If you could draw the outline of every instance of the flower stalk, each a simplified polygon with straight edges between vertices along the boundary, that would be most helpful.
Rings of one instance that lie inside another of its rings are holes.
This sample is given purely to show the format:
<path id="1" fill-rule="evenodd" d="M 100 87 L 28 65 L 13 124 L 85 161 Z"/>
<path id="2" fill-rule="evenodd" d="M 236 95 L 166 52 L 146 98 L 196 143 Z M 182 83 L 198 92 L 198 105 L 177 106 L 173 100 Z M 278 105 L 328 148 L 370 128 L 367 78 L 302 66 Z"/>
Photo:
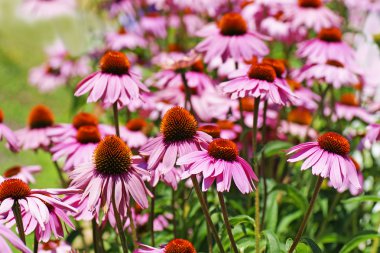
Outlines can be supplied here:
<path id="1" fill-rule="evenodd" d="M 234 253 L 239 253 L 232 231 L 230 223 L 228 218 L 228 214 L 224 198 L 223 193 L 217 191 L 219 200 L 221 207 L 221 209 L 225 225 L 226 225 L 226 229 L 231 243 L 231 248 L 233 249 Z"/>
<path id="2" fill-rule="evenodd" d="M 206 203 L 203 197 L 199 184 L 195 175 L 192 175 L 191 178 L 192 182 L 194 186 L 195 191 L 200 202 L 202 210 L 204 214 L 206 221 L 208 224 L 210 228 L 218 247 L 221 253 L 225 253 L 223 246 L 220 239 L 218 235 L 218 233 L 213 223 L 212 222 L 210 214 Z"/>
<path id="3" fill-rule="evenodd" d="M 20 206 L 17 200 L 15 200 L 13 205 L 12 210 L 14 214 L 16 222 L 16 224 L 20 239 L 22 240 L 24 244 L 26 244 L 25 235 L 25 233 L 22 219 L 21 210 Z"/>
<path id="4" fill-rule="evenodd" d="M 319 176 L 318 175 L 318 179 L 315 185 L 314 191 L 312 197 L 310 201 L 309 206 L 305 215 L 302 221 L 296 236 L 288 252 L 289 253 L 293 253 L 296 248 L 300 240 L 306 226 L 309 218 L 311 214 L 316 200 L 322 184 L 323 182 L 323 177 Z"/>

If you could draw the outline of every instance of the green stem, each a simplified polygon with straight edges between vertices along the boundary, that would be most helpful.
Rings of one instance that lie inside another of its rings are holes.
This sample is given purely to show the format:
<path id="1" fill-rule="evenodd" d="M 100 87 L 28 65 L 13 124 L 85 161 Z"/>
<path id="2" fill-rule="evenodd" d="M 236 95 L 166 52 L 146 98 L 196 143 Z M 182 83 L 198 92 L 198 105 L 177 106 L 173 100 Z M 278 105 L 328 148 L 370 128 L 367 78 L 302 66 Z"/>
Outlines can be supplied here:
<path id="1" fill-rule="evenodd" d="M 177 225 L 176 214 L 175 197 L 175 191 L 172 187 L 171 201 L 171 205 L 173 217 L 173 232 L 174 238 L 177 238 Z"/>
<path id="2" fill-rule="evenodd" d="M 59 177 L 61 184 L 62 187 L 65 188 L 67 187 L 67 183 L 64 178 L 62 171 L 62 170 L 59 166 L 57 162 L 58 161 L 53 161 L 53 163 L 57 171 L 57 173 Z"/>
<path id="3" fill-rule="evenodd" d="M 17 200 L 15 200 L 12 208 L 15 218 L 18 232 L 19 234 L 20 239 L 22 240 L 24 244 L 26 244 L 25 235 L 25 233 L 22 218 L 20 206 Z"/>
<path id="4" fill-rule="evenodd" d="M 261 162 L 261 166 L 259 167 L 260 173 L 260 174 L 263 178 L 263 201 L 262 218 L 261 222 L 262 226 L 264 226 L 265 214 L 266 214 L 267 198 L 267 181 L 265 172 L 263 168 L 264 168 L 265 159 L 264 152 L 262 152 Z M 263 117 L 262 136 L 262 142 L 264 146 L 266 142 L 266 136 L 267 128 L 266 124 L 267 116 L 267 112 L 268 102 L 266 99 L 264 103 L 263 113 Z"/>
<path id="5" fill-rule="evenodd" d="M 188 87 L 188 82 L 186 78 L 186 73 L 184 70 L 180 72 L 183 84 L 185 88 L 185 104 L 184 106 L 186 110 L 188 102 L 190 106 L 190 112 L 194 115 L 195 115 L 194 112 L 191 100 L 191 90 L 189 86 Z"/>
<path id="6" fill-rule="evenodd" d="M 233 249 L 234 253 L 239 253 L 234 237 L 232 231 L 230 223 L 228 218 L 228 214 L 226 206 L 224 199 L 223 193 L 217 191 L 219 200 L 221 207 L 221 209 L 224 221 L 226 228 L 231 244 L 231 248 Z"/>
<path id="7" fill-rule="evenodd" d="M 210 214 L 208 210 L 208 208 L 202 194 L 199 184 L 195 175 L 192 175 L 191 178 L 192 182 L 194 186 L 195 191 L 200 202 L 203 213 L 208 224 L 210 228 L 216 242 L 221 253 L 225 253 L 223 246 L 220 239 L 218 235 L 218 233 L 213 223 L 212 222 Z"/>
<path id="8" fill-rule="evenodd" d="M 120 131 L 119 126 L 118 113 L 117 102 L 113 104 L 113 112 L 114 118 L 115 130 L 116 136 L 120 137 Z"/>
<path id="9" fill-rule="evenodd" d="M 208 247 L 209 253 L 212 253 L 213 252 L 213 248 L 212 241 L 211 232 L 210 228 L 208 224 L 206 224 L 207 233 L 207 237 Z M 204 198 L 207 205 L 208 205 L 208 203 L 207 192 L 203 192 Z"/>
<path id="10" fill-rule="evenodd" d="M 35 232 L 34 234 L 34 240 L 33 253 L 38 253 L 38 247 L 39 243 Z"/>
<path id="11" fill-rule="evenodd" d="M 128 253 L 128 249 L 126 237 L 124 231 L 123 226 L 120 215 L 117 208 L 116 204 L 115 193 L 115 189 L 113 189 L 112 194 L 112 200 L 111 200 L 114 213 L 118 232 L 121 243 L 122 248 L 124 253 Z"/>
<path id="12" fill-rule="evenodd" d="M 255 239 L 256 253 L 260 253 L 260 215 L 259 184 L 257 184 L 257 187 L 255 193 Z M 252 142 L 252 154 L 257 151 L 257 140 L 258 118 L 259 107 L 260 101 L 260 97 L 256 98 L 255 98 L 254 104 L 253 117 L 253 121 Z M 253 154 L 252 156 L 252 167 L 255 168 L 255 173 L 259 176 L 260 176 L 260 172 L 258 167 L 259 167 L 255 161 L 255 158 Z"/>
<path id="13" fill-rule="evenodd" d="M 93 218 L 92 221 L 92 227 L 93 241 L 94 251 L 95 253 L 99 253 L 102 252 L 99 245 L 100 245 L 101 241 L 101 237 L 99 233 L 99 228 L 96 221 L 96 218 Z"/>
<path id="14" fill-rule="evenodd" d="M 132 213 L 130 208 L 128 208 L 127 211 L 130 222 L 130 226 L 132 233 L 132 237 L 134 249 L 136 249 L 138 246 L 138 239 L 137 234 L 136 227 L 134 223 L 133 216 L 132 218 Z"/>
<path id="15" fill-rule="evenodd" d="M 153 197 L 151 199 L 151 203 L 150 214 L 149 218 L 150 224 L 151 242 L 151 243 L 154 248 L 155 244 L 154 231 L 154 227 L 155 209 L 155 191 L 156 187 L 153 186 L 152 189 L 152 193 Z"/>
<path id="16" fill-rule="evenodd" d="M 296 236 L 292 244 L 290 249 L 289 249 L 288 253 L 292 253 L 296 248 L 300 240 L 306 226 L 309 218 L 311 214 L 316 200 L 322 184 L 323 182 L 323 178 L 319 176 L 318 175 L 318 179 L 315 185 L 314 192 L 309 204 L 309 206 L 305 215 L 300 226 Z"/>

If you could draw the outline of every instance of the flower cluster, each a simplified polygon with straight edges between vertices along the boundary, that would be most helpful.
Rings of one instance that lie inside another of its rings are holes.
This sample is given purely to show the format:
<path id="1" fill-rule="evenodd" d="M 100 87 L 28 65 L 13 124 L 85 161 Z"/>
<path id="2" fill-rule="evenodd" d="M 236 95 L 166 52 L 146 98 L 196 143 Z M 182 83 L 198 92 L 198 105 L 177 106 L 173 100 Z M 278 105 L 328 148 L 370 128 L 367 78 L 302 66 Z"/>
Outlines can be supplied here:
<path id="1" fill-rule="evenodd" d="M 89 15 L 98 25 L 91 26 L 91 37 L 79 51 L 62 35 L 45 49 L 45 63 L 29 70 L 28 83 L 47 97 L 42 101 L 32 101 L 24 127 L 16 127 L 20 124 L 5 103 L 0 107 L 0 140 L 10 152 L 6 157 L 26 156 L 41 159 L 41 165 L 14 165 L 3 171 L 0 184 L 0 243 L 7 253 L 11 251 L 3 237 L 21 251 L 28 252 L 25 235 L 34 235 L 34 252 L 65 252 L 78 250 L 100 252 L 128 251 L 133 248 L 135 253 L 193 253 L 206 251 L 225 252 L 261 252 L 263 247 L 272 252 L 301 252 L 307 246 L 300 239 L 305 231 L 312 239 L 304 240 L 314 249 L 322 247 L 324 252 L 338 252 L 346 241 L 357 235 L 358 227 L 364 230 L 378 230 L 378 219 L 371 220 L 363 214 L 364 204 L 355 210 L 340 199 L 365 194 L 367 199 L 377 199 L 379 188 L 373 184 L 378 177 L 380 128 L 379 119 L 380 104 L 378 70 L 380 66 L 379 31 L 374 28 L 380 24 L 380 5 L 372 1 L 274 0 L 238 1 L 224 0 L 117 0 L 86 2 L 71 0 L 22 0 L 15 13 L 35 26 L 36 21 L 63 16 L 84 27 Z M 323 217 L 321 225 L 305 230 L 315 205 L 323 206 L 316 216 Z M 34 184 L 42 184 L 44 175 L 54 185 L 61 184 L 61 188 L 35 189 Z M 343 235 L 338 241 L 321 240 L 328 232 Z M 61 94 L 63 85 L 68 89 L 71 103 Z M 298 231 L 293 221 L 305 214 Z M 55 101 L 45 94 L 57 94 L 63 100 Z M 355 212 L 351 222 L 344 222 L 350 212 Z M 279 241 L 294 236 L 291 245 Z M 378 250 L 377 240 L 371 247 L 371 253 Z M 8 228 L 16 227 L 20 240 Z M 316 180 L 314 192 L 309 184 Z M 332 216 L 337 209 L 342 215 Z"/>

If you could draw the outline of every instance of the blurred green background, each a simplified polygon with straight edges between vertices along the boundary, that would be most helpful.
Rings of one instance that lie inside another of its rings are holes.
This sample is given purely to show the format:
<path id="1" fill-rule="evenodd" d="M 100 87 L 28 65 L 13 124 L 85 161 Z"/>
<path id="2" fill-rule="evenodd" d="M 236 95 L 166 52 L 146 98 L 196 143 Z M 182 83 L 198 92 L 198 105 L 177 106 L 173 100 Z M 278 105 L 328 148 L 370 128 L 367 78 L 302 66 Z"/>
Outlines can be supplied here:
<path id="1" fill-rule="evenodd" d="M 82 2 L 77 15 L 73 17 L 65 17 L 42 21 L 29 22 L 18 16 L 17 7 L 21 1 L 11 0 L 0 0 L 0 107 L 4 113 L 4 121 L 11 129 L 16 130 L 25 127 L 29 111 L 36 104 L 44 104 L 51 108 L 54 113 L 56 122 L 70 122 L 69 112 L 72 93 L 67 87 L 62 87 L 50 93 L 42 94 L 28 83 L 28 73 L 30 68 L 42 64 L 46 59 L 44 48 L 54 42 L 56 38 L 61 38 L 72 55 L 80 55 L 92 43 L 91 32 L 95 26 L 105 25 L 88 12 L 84 12 L 82 8 L 86 4 Z M 60 186 L 57 174 L 50 159 L 50 155 L 42 152 L 25 151 L 15 154 L 6 149 L 4 140 L 0 145 L 0 174 L 13 165 L 41 165 L 44 171 L 36 176 L 37 182 L 32 188 L 46 188 Z"/>

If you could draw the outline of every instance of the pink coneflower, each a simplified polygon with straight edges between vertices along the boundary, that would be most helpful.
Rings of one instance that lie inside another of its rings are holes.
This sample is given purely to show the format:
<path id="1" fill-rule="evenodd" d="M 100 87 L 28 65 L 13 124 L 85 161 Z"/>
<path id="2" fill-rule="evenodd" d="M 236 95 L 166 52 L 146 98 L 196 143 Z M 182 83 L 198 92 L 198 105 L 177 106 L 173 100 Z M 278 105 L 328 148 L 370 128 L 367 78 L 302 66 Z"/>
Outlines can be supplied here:
<path id="1" fill-rule="evenodd" d="M 310 88 L 306 88 L 301 85 L 302 84 L 292 79 L 287 79 L 287 83 L 291 88 L 293 92 L 298 98 L 297 100 L 293 102 L 294 107 L 295 106 L 300 106 L 308 109 L 312 111 L 315 111 L 318 107 L 318 103 L 320 100 L 320 96 L 312 91 Z"/>
<path id="2" fill-rule="evenodd" d="M 32 213 L 32 211 L 24 210 L 21 213 L 24 226 L 25 234 L 30 234 L 34 232 L 36 236 L 38 241 L 44 242 L 48 242 L 52 235 L 58 239 L 64 237 L 64 229 L 67 231 L 66 225 L 75 230 L 75 228 L 66 212 L 75 210 L 77 210 L 70 206 L 65 203 L 63 207 L 58 208 L 48 203 L 44 203 L 47 209 L 40 209 L 41 215 L 42 220 L 43 218 L 43 227 L 37 218 Z M 15 218 L 13 214 L 9 214 L 6 220 L 10 226 L 16 224 Z M 64 226 L 62 225 L 62 221 L 64 222 Z"/>
<path id="3" fill-rule="evenodd" d="M 195 151 L 179 158 L 176 165 L 186 165 L 187 174 L 194 175 L 202 173 L 203 177 L 203 191 L 207 191 L 216 179 L 217 191 L 222 192 L 230 190 L 231 182 L 233 180 L 238 189 L 244 194 L 252 192 L 255 187 L 252 181 L 259 181 L 249 164 L 244 159 L 240 157 L 238 149 L 235 143 L 229 140 L 223 139 L 216 139 L 210 143 L 207 150 Z"/>
<path id="4" fill-rule="evenodd" d="M 361 139 L 360 147 L 363 148 L 363 147 L 368 149 L 375 143 L 379 141 L 380 141 L 380 124 L 376 123 L 368 125 L 366 130 L 367 130 L 366 134 L 362 140 Z"/>
<path id="5" fill-rule="evenodd" d="M 310 125 L 312 121 L 312 117 L 313 117 L 311 113 L 308 109 L 302 107 L 298 107 L 290 111 L 287 116 L 287 120 L 285 120 L 281 121 L 279 128 L 279 132 L 285 133 L 294 136 L 302 138 L 309 137 L 313 139 L 317 138 L 317 133 Z"/>
<path id="6" fill-rule="evenodd" d="M 100 60 L 100 70 L 93 73 L 81 81 L 76 87 L 75 96 L 80 96 L 88 92 L 89 92 L 89 96 L 86 102 L 94 102 L 101 100 L 103 103 L 110 104 L 118 103 L 119 107 L 125 106 L 131 102 L 140 98 L 140 93 L 143 91 L 148 92 L 148 89 L 140 81 L 140 76 L 131 71 L 130 72 L 131 65 L 126 55 L 120 52 L 114 51 L 107 51 Z"/>
<path id="7" fill-rule="evenodd" d="M 40 243 L 38 249 L 38 253 L 68 253 L 68 252 L 72 253 L 76 253 L 78 251 L 73 250 L 71 246 L 64 241 L 60 240 L 49 240 L 48 242 L 44 243 Z"/>
<path id="8" fill-rule="evenodd" d="M 290 22 L 289 22 L 284 18 L 283 11 L 280 11 L 275 15 L 267 17 L 261 21 L 260 26 L 261 31 L 275 39 L 289 44 L 300 41 L 304 39 L 306 35 L 306 29 L 292 27 Z"/>
<path id="9" fill-rule="evenodd" d="M 288 150 L 288 154 L 294 154 L 287 160 L 290 162 L 297 162 L 306 159 L 302 165 L 300 170 L 305 170 L 312 167 L 312 172 L 314 175 L 318 175 L 324 178 L 329 178 L 334 188 L 338 189 L 343 186 L 343 182 L 349 182 L 355 187 L 359 189 L 362 187 L 359 181 L 357 172 L 354 164 L 351 160 L 348 155 L 350 151 L 350 143 L 346 138 L 334 132 L 328 132 L 318 137 L 317 141 L 313 142 L 308 142 L 297 145 Z"/>
<path id="10" fill-rule="evenodd" d="M 101 134 L 96 126 L 83 126 L 79 128 L 75 137 L 70 137 L 65 140 L 54 145 L 50 150 L 53 155 L 52 158 L 54 162 L 61 158 L 65 158 L 65 162 L 63 168 L 62 168 L 64 172 L 70 171 L 77 165 L 87 162 L 92 159 L 92 154 L 97 145 L 101 139 Z"/>
<path id="11" fill-rule="evenodd" d="M 33 175 L 41 171 L 41 166 L 36 165 L 32 166 L 19 166 L 17 165 L 7 169 L 3 174 L 3 177 L 6 178 L 16 178 L 20 179 L 25 182 L 29 184 L 30 183 L 35 183 L 35 179 Z"/>
<path id="12" fill-rule="evenodd" d="M 157 137 L 150 140 L 140 149 L 140 153 L 145 156 L 149 156 L 148 165 L 148 170 L 155 170 L 161 161 L 166 171 L 173 168 L 178 156 L 182 156 L 192 151 L 199 150 L 201 146 L 212 140 L 212 137 L 203 132 L 197 130 L 198 124 L 193 115 L 185 109 L 178 106 L 176 106 L 167 111 L 162 119 L 160 130 L 161 134 Z"/>
<path id="13" fill-rule="evenodd" d="M 110 49 L 118 51 L 124 49 L 128 49 L 133 50 L 139 47 L 144 49 L 147 45 L 147 41 L 142 37 L 136 34 L 127 32 L 125 28 L 121 27 L 117 32 L 111 32 L 107 34 L 106 35 L 106 42 L 108 46 Z"/>
<path id="14" fill-rule="evenodd" d="M 220 86 L 224 93 L 230 95 L 232 99 L 235 99 L 250 96 L 255 97 L 268 98 L 272 102 L 277 104 L 284 105 L 288 102 L 291 102 L 297 99 L 285 82 L 277 78 L 276 71 L 272 66 L 264 63 L 259 63 L 257 64 L 252 64 L 248 71 L 244 69 L 240 69 L 234 72 L 229 76 L 232 80 L 221 83 Z"/>
<path id="15" fill-rule="evenodd" d="M 167 25 L 167 20 L 165 16 L 161 16 L 159 13 L 155 12 L 151 12 L 142 17 L 140 21 L 140 24 L 145 33 L 149 34 L 154 36 L 152 37 L 164 39 L 167 35 L 167 29 L 168 29 Z"/>
<path id="16" fill-rule="evenodd" d="M 19 147 L 18 142 L 16 136 L 13 132 L 8 126 L 3 123 L 4 121 L 4 115 L 2 110 L 0 108 L 0 142 L 3 138 L 5 139 L 10 150 L 14 152 L 18 152 L 20 148 Z"/>
<path id="17" fill-rule="evenodd" d="M 373 115 L 372 115 L 366 111 L 366 109 L 360 106 L 359 102 L 356 97 L 355 94 L 351 93 L 344 93 L 343 95 L 342 93 L 340 100 L 335 104 L 335 108 L 334 115 L 333 119 L 344 119 L 350 122 L 351 121 L 355 118 L 357 118 L 367 123 L 374 123 L 374 119 Z M 325 112 L 330 112 L 327 110 L 325 110 Z"/>
<path id="18" fill-rule="evenodd" d="M 326 63 L 330 60 L 334 60 L 344 65 L 350 66 L 353 64 L 355 53 L 351 47 L 342 41 L 342 31 L 338 28 L 335 27 L 331 28 L 325 28 L 318 32 L 318 38 L 311 39 L 298 44 L 297 54 L 299 57 L 306 58 L 311 63 Z"/>
<path id="19" fill-rule="evenodd" d="M 341 188 L 338 189 L 338 192 L 343 192 L 347 190 L 347 189 L 350 191 L 351 195 L 355 196 L 360 194 L 364 191 L 363 190 L 362 188 L 359 189 L 352 184 L 348 181 L 344 183 Z M 363 185 L 364 183 L 364 178 L 362 173 L 360 169 L 360 165 L 358 163 L 354 158 L 350 156 L 350 158 L 354 164 L 358 174 L 358 177 L 360 185 Z"/>
<path id="20" fill-rule="evenodd" d="M 58 124 L 53 128 L 48 130 L 47 134 L 51 138 L 53 143 L 57 143 L 65 141 L 69 138 L 73 138 L 77 137 L 78 129 L 83 126 L 92 126 L 97 127 L 100 133 L 101 137 L 105 137 L 106 135 L 110 135 L 114 133 L 114 129 L 111 130 L 109 126 L 101 124 L 99 124 L 98 119 L 94 114 L 83 112 L 79 112 L 74 116 L 71 124 Z"/>
<path id="21" fill-rule="evenodd" d="M 76 4 L 76 0 L 48 0 L 50 1 L 42 0 L 24 0 L 18 10 L 20 17 L 28 20 L 47 19 L 65 15 L 73 15 L 75 12 Z"/>
<path id="22" fill-rule="evenodd" d="M 324 7 L 323 0 L 298 0 L 298 4 L 291 5 L 287 6 L 289 8 L 284 8 L 284 14 L 285 18 L 289 19 L 291 23 L 292 27 L 297 28 L 304 27 L 312 29 L 317 32 L 324 28 L 329 28 L 335 26 L 339 26 L 341 22 L 341 18 L 325 6 Z"/>
<path id="23" fill-rule="evenodd" d="M 204 63 L 199 59 L 189 64 L 189 70 L 185 72 L 184 76 L 186 77 L 187 83 L 190 88 L 195 88 L 200 92 L 210 88 L 213 88 L 214 86 L 212 79 L 204 72 Z M 183 86 L 183 80 L 181 74 L 177 71 L 180 69 L 164 69 L 153 76 L 149 81 L 152 85 L 159 88 L 174 87 L 179 87 Z M 163 62 L 159 65 L 169 65 Z M 178 66 L 181 68 L 184 66 Z"/>
<path id="24" fill-rule="evenodd" d="M 334 88 L 339 88 L 343 86 L 351 86 L 359 82 L 358 76 L 351 70 L 338 61 L 334 60 L 328 60 L 327 62 L 323 63 L 312 64 L 308 64 L 301 68 L 299 72 L 296 77 L 297 81 L 301 82 L 305 81 L 310 87 L 315 80 L 322 81 L 327 83 L 333 85 Z"/>
<path id="25" fill-rule="evenodd" d="M 182 239 L 174 239 L 165 245 L 163 245 L 159 248 L 156 248 L 149 246 L 141 244 L 140 245 L 139 249 L 135 250 L 134 253 L 180 253 L 178 252 L 185 253 L 195 253 L 197 252 L 192 243 L 186 240 Z"/>
<path id="26" fill-rule="evenodd" d="M 120 130 L 120 137 L 126 142 L 129 147 L 134 148 L 138 148 L 142 146 L 147 143 L 148 139 L 148 138 L 145 132 L 148 128 L 148 124 L 144 119 L 140 118 L 136 118 L 128 121 L 125 127 L 121 127 Z"/>
<path id="27" fill-rule="evenodd" d="M 25 232 L 31 232 L 35 229 L 28 230 L 28 226 L 34 226 L 38 225 L 41 231 L 52 230 L 56 229 L 55 222 L 51 223 L 49 212 L 49 210 L 53 209 L 64 217 L 66 211 L 76 212 L 76 209 L 64 203 L 57 195 L 68 194 L 74 194 L 80 192 L 80 190 L 69 188 L 71 189 L 30 189 L 26 183 L 19 179 L 14 178 L 6 179 L 0 178 L 0 214 L 5 216 L 7 221 L 11 221 L 11 224 L 15 223 L 12 208 L 16 201 L 20 206 Z"/>
<path id="28" fill-rule="evenodd" d="M 220 130 L 220 138 L 231 140 L 237 140 L 237 139 L 242 131 L 242 129 L 240 125 L 233 122 L 234 121 L 228 120 L 218 120 L 216 123 L 216 124 Z"/>
<path id="29" fill-rule="evenodd" d="M 11 230 L 0 223 L 0 239 L 1 251 L 4 253 L 13 253 L 13 251 L 9 246 L 5 239 L 7 239 L 13 246 L 21 251 L 21 252 L 26 253 L 32 253 L 32 251 L 26 247 L 26 245 L 22 242 L 20 238 L 15 235 Z"/>
<path id="30" fill-rule="evenodd" d="M 102 206 L 110 209 L 112 192 L 114 191 L 115 197 L 117 201 L 116 205 L 121 215 L 126 214 L 126 209 L 130 204 L 130 196 L 143 208 L 147 208 L 148 204 L 147 195 L 150 194 L 145 185 L 142 179 L 142 175 L 150 175 L 142 166 L 144 166 L 143 161 L 140 157 L 134 156 L 128 146 L 117 136 L 107 136 L 99 143 L 94 152 L 92 161 L 78 165 L 70 175 L 72 179 L 71 185 L 76 188 L 85 189 L 81 200 L 88 198 L 88 210 L 93 210 L 101 199 Z"/>
<path id="31" fill-rule="evenodd" d="M 51 130 L 54 124 L 54 116 L 50 109 L 43 105 L 38 105 L 33 107 L 29 115 L 28 122 L 28 126 L 15 132 L 18 142 L 20 146 L 24 151 L 29 149 L 36 150 L 40 148 L 44 149 L 48 149 L 49 145 L 50 145 L 51 141 L 47 134 L 49 130 Z"/>
<path id="32" fill-rule="evenodd" d="M 37 87 L 39 91 L 44 93 L 49 92 L 56 89 L 57 88 L 66 84 L 68 79 L 67 76 L 63 75 L 60 69 L 61 68 L 56 68 L 48 64 L 43 64 L 43 65 L 36 67 L 35 67 L 30 70 L 29 77 L 29 81 L 31 85 Z"/>
<path id="33" fill-rule="evenodd" d="M 268 38 L 265 36 L 253 31 L 249 31 L 246 22 L 240 14 L 236 13 L 227 13 L 222 17 L 218 23 L 218 27 L 215 25 L 207 30 L 206 38 L 196 46 L 196 51 L 205 54 L 205 62 L 207 63 L 211 62 L 214 58 L 222 57 L 223 61 L 230 57 L 236 61 L 249 60 L 254 56 L 262 57 L 268 54 L 269 50 L 263 40 Z"/>

